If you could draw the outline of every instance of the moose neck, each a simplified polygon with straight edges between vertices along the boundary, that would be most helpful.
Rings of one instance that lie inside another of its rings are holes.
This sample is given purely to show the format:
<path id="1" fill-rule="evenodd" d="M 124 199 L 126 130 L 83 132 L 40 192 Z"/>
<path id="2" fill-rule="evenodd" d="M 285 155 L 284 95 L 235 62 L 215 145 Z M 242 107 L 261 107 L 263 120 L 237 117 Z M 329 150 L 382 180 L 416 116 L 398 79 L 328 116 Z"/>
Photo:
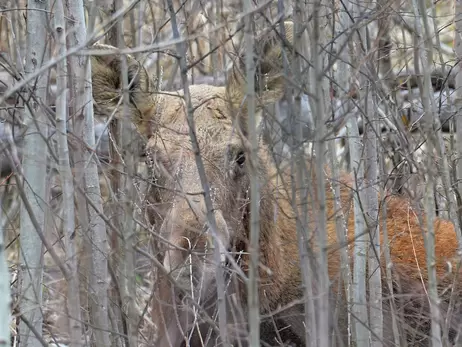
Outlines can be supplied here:
<path id="1" fill-rule="evenodd" d="M 271 292 L 261 293 L 261 297 L 272 301 L 268 296 L 274 295 L 276 297 L 293 298 L 284 294 L 289 280 L 293 282 L 293 278 L 300 278 L 292 275 L 299 272 L 297 261 L 287 264 L 278 260 L 289 257 L 294 259 L 298 258 L 297 234 L 292 231 L 296 229 L 291 202 L 285 187 L 290 187 L 290 183 L 285 180 L 291 177 L 281 178 L 265 145 L 261 144 L 260 154 L 259 152 L 260 164 L 259 174 L 260 180 L 260 195 L 259 199 L 260 203 L 259 215 L 260 227 L 260 245 L 261 263 L 265 265 L 260 271 L 260 280 L 262 284 L 260 290 L 265 291 L 269 283 L 272 287 Z M 266 269 L 270 269 L 269 273 Z"/>

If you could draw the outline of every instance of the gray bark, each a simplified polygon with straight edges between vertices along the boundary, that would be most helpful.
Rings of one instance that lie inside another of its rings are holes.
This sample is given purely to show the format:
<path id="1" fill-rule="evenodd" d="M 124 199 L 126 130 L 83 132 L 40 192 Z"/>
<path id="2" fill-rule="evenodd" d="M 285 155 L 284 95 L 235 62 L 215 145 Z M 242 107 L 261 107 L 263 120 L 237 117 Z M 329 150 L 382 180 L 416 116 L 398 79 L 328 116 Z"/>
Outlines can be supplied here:
<path id="1" fill-rule="evenodd" d="M 88 289 L 90 296 L 90 320 L 95 327 L 94 332 L 94 342 L 96 346 L 110 346 L 109 331 L 108 304 L 108 257 L 109 249 L 106 231 L 106 226 L 100 214 L 103 210 L 97 166 L 97 158 L 93 154 L 95 147 L 95 135 L 92 98 L 91 67 L 88 57 L 82 56 L 73 56 L 69 58 L 70 98 L 73 102 L 70 109 L 73 120 L 73 129 L 74 135 L 82 139 L 85 145 L 81 145 L 74 153 L 76 184 L 82 187 L 85 195 L 78 194 L 78 208 L 80 221 L 83 228 L 85 244 L 85 254 L 91 254 L 90 264 L 86 264 L 86 270 L 89 277 Z M 88 38 L 85 23 L 84 5 L 82 0 L 65 0 L 65 8 L 69 17 L 72 15 L 73 20 L 68 22 L 73 31 L 68 37 L 68 46 L 76 47 L 85 43 Z M 96 209 L 90 206 L 89 201 Z"/>
<path id="2" fill-rule="evenodd" d="M 24 194 L 31 207 L 31 212 L 43 231 L 45 223 L 46 197 L 47 155 L 48 149 L 45 140 L 47 136 L 47 117 L 41 105 L 46 103 L 48 79 L 45 72 L 38 76 L 34 89 L 32 82 L 29 86 L 28 98 L 29 102 L 25 105 L 24 122 L 26 126 L 22 163 L 24 182 Z M 20 212 L 20 241 L 21 251 L 20 255 L 21 293 L 20 311 L 23 316 L 38 333 L 42 333 L 43 318 L 41 309 L 42 301 L 42 283 L 43 273 L 42 242 L 33 225 L 31 216 L 22 202 Z M 27 49 L 25 69 L 26 77 L 39 70 L 48 59 L 48 49 L 45 44 L 49 42 L 47 30 L 49 4 L 46 0 L 38 2 L 31 0 L 28 3 L 27 30 Z M 40 340 L 36 338 L 25 322 L 21 321 L 19 328 L 22 346 L 41 346 Z"/>
<path id="3" fill-rule="evenodd" d="M 330 29 L 328 17 L 332 14 L 328 11 L 330 7 L 328 2 L 323 0 L 317 0 L 307 6 L 308 13 L 312 14 L 312 19 L 308 23 L 308 35 L 310 39 L 309 52 L 309 58 L 312 68 L 309 72 L 310 95 L 316 96 L 310 100 L 316 132 L 314 145 L 316 156 L 316 185 L 317 207 L 314 211 L 316 230 L 316 238 L 320 251 L 316 253 L 317 279 L 319 286 L 317 290 L 317 330 L 318 346 L 329 346 L 329 315 L 330 311 L 329 298 L 329 284 L 327 250 L 327 229 L 325 176 L 324 171 L 325 164 L 326 146 L 324 137 L 327 133 L 326 126 L 327 101 L 330 94 L 328 81 L 323 72 L 328 62 L 328 55 L 323 48 L 327 45 Z"/>
<path id="4" fill-rule="evenodd" d="M 128 72 L 127 62 L 125 56 L 121 56 L 121 76 L 123 95 L 123 113 L 126 117 L 116 121 L 117 129 L 117 142 L 115 146 L 119 145 L 114 156 L 119 156 L 121 159 L 114 162 L 118 163 L 120 173 L 124 172 L 127 174 L 121 174 L 115 173 L 114 177 L 117 185 L 113 191 L 120 192 L 116 204 L 121 204 L 122 208 L 118 207 L 120 213 L 116 216 L 117 226 L 119 230 L 123 230 L 122 253 L 119 258 L 121 261 L 118 265 L 120 273 L 119 279 L 120 281 L 119 285 L 121 298 L 127 319 L 128 337 L 129 346 L 138 346 L 138 332 L 139 318 L 141 314 L 136 305 L 136 281 L 134 245 L 136 241 L 135 234 L 134 210 L 136 195 L 136 190 L 133 181 L 136 171 L 138 154 L 136 153 L 138 148 L 128 113 L 129 95 L 129 84 L 133 83 L 128 78 Z M 117 21 L 116 40 L 116 44 L 118 48 L 125 49 L 123 17 Z M 114 9 L 119 10 L 123 8 L 123 0 L 114 0 Z"/>
<path id="5" fill-rule="evenodd" d="M 76 247 L 74 240 L 72 236 L 75 231 L 74 188 L 69 155 L 69 150 L 67 140 L 68 99 L 67 76 L 67 64 L 66 60 L 62 60 L 57 66 L 57 87 L 56 110 L 56 124 L 58 148 L 58 167 L 61 178 L 63 198 L 63 230 L 65 243 L 66 261 L 68 269 L 67 288 L 67 296 L 66 301 L 69 318 L 70 347 L 79 347 L 82 343 L 82 332 L 80 306 L 79 285 L 79 280 L 77 270 Z M 66 37 L 64 9 L 62 0 L 56 0 L 54 8 L 54 28 L 57 39 L 58 50 L 60 55 L 64 55 L 66 50 Z"/>
<path id="6" fill-rule="evenodd" d="M 366 198 L 365 203 L 366 226 L 370 239 L 368 253 L 368 276 L 369 280 L 368 284 L 369 292 L 369 321 L 371 333 L 371 347 L 382 347 L 383 331 L 382 300 L 382 291 L 380 257 L 381 252 L 379 220 L 378 181 L 378 163 L 377 138 L 380 134 L 378 123 L 379 119 L 377 111 L 378 107 L 376 98 L 377 92 L 376 87 L 369 85 L 366 89 L 365 102 L 364 100 L 365 109 L 365 138 L 364 142 L 365 152 L 364 164 L 365 168 L 365 178 L 367 182 L 364 193 Z M 364 47 L 360 55 L 367 62 L 363 66 L 364 75 L 372 77 L 378 75 L 376 68 L 374 59 L 375 55 L 372 49 L 368 31 L 370 25 L 364 27 L 360 30 Z M 366 8 L 374 6 L 372 2 L 366 2 Z M 362 83 L 369 84 L 364 76 Z"/>
<path id="7" fill-rule="evenodd" d="M 346 128 L 350 157 L 350 167 L 353 173 L 354 181 L 353 188 L 355 192 L 354 199 L 355 236 L 353 262 L 353 273 L 351 306 L 352 312 L 355 317 L 352 321 L 353 335 L 356 346 L 361 347 L 369 345 L 368 316 L 366 296 L 366 272 L 368 241 L 368 236 L 366 232 L 366 225 L 361 204 L 365 201 L 364 196 L 364 166 L 361 160 L 361 154 L 363 150 L 363 144 L 359 136 L 359 130 L 357 120 L 351 116 L 346 123 Z M 356 67 L 359 65 L 352 44 L 350 44 L 351 63 Z M 353 17 L 359 17 L 360 15 L 357 5 L 350 4 L 350 8 Z M 343 25 L 350 24 L 347 15 Z M 356 40 L 356 45 L 359 45 Z"/>
<path id="8" fill-rule="evenodd" d="M 286 100 L 278 101 L 275 108 L 276 123 L 280 120 L 280 130 L 285 133 L 286 137 L 279 140 L 284 147 L 286 142 L 290 148 L 291 166 L 291 173 L 295 178 L 291 185 L 292 201 L 292 207 L 295 213 L 297 233 L 302 279 L 305 315 L 305 340 L 308 347 L 316 346 L 318 342 L 317 315 L 319 310 L 316 309 L 316 297 L 315 293 L 317 280 L 314 276 L 312 250 L 307 244 L 313 235 L 309 227 L 310 219 L 308 209 L 314 188 L 311 181 L 311 172 L 308 172 L 304 158 L 304 149 L 302 144 L 303 132 L 300 123 L 302 119 L 303 104 L 309 112 L 308 118 L 311 118 L 311 128 L 314 133 L 314 121 L 311 114 L 308 97 L 301 95 L 301 90 L 288 85 L 285 90 Z M 297 85 L 302 85 L 307 76 L 303 76 L 301 72 L 305 66 L 305 60 L 311 59 L 308 54 L 310 49 L 307 35 L 301 35 L 300 27 L 304 20 L 303 13 L 307 12 L 300 1 L 295 0 L 294 6 L 295 10 L 293 33 L 280 33 L 285 35 L 292 34 L 294 39 L 294 47 L 304 58 L 297 56 L 293 57 L 293 66 L 288 66 L 287 61 L 291 53 L 282 43 L 285 58 L 283 62 L 284 74 L 296 80 Z M 286 10 L 280 0 L 278 8 L 280 16 L 284 14 Z M 285 27 L 281 24 L 281 31 Z M 286 115 L 282 119 L 281 115 Z"/>
<path id="9" fill-rule="evenodd" d="M 250 145 L 251 145 L 250 161 L 252 164 L 248 166 L 251 168 L 250 189 L 251 200 L 250 205 L 250 238 L 249 249 L 250 255 L 249 274 L 247 286 L 248 294 L 249 324 L 249 341 L 251 346 L 258 346 L 260 342 L 260 302 L 258 286 L 259 246 L 259 231 L 260 227 L 259 223 L 260 183 L 258 179 L 258 173 L 252 169 L 258 166 L 252 163 L 258 163 L 258 146 L 257 123 L 257 118 L 255 110 L 256 104 L 254 78 L 255 71 L 254 58 L 254 44 L 253 17 L 250 13 L 253 7 L 250 0 L 244 2 L 243 10 L 246 14 L 245 18 L 244 39 L 246 50 L 246 55 L 245 59 L 246 65 L 247 93 L 248 127 Z"/>
<path id="10" fill-rule="evenodd" d="M 427 255 L 428 287 L 428 292 L 431 316 L 431 343 L 433 347 L 442 347 L 441 334 L 441 314 L 439 310 L 435 261 L 435 240 L 434 227 L 435 213 L 433 196 L 434 190 L 434 178 L 436 173 L 433 169 L 434 165 L 431 154 L 426 157 L 426 166 L 421 168 L 428 175 L 425 187 L 425 198 L 424 196 L 427 229 L 424 233 L 425 248 Z M 433 62 L 432 47 L 431 37 L 427 18 L 425 1 L 417 0 L 412 1 L 414 12 L 416 17 L 415 26 L 416 39 L 419 45 L 425 46 L 425 51 L 416 45 L 415 64 L 415 69 L 422 69 L 423 78 L 420 89 L 423 106 L 427 123 L 423 130 L 427 137 L 429 154 L 432 153 L 437 145 L 437 140 L 432 128 L 435 120 L 433 118 L 435 111 L 434 103 L 431 97 L 431 90 L 430 67 Z"/>
<path id="11" fill-rule="evenodd" d="M 5 251 L 5 247 L 6 241 L 4 236 L 6 235 L 6 229 L 5 227 L 8 222 L 12 212 L 17 209 L 17 199 L 12 200 L 8 213 L 3 214 L 3 210 L 0 210 L 0 322 L 5 322 L 4 324 L 0 324 L 0 346 L 10 346 L 10 330 L 9 323 L 11 320 L 11 302 L 10 279 L 10 275 L 7 263 L 7 255 Z M 3 200 L 0 198 L 0 206 L 5 207 Z"/>
<path id="12" fill-rule="evenodd" d="M 462 152 L 462 115 L 459 113 L 462 108 L 462 63 L 460 62 L 456 65 L 455 69 L 457 73 L 455 81 L 456 87 L 455 96 L 456 94 L 454 105 L 455 103 L 455 108 L 459 111 L 456 118 L 456 135 L 457 153 L 460 155 Z M 454 20 L 455 24 L 455 46 L 454 48 L 457 59 L 462 59 L 462 2 L 458 1 L 455 4 L 455 16 Z M 456 176 L 458 184 L 457 186 L 459 192 L 462 192 L 462 160 L 460 157 L 456 162 L 456 170 L 457 174 Z"/>

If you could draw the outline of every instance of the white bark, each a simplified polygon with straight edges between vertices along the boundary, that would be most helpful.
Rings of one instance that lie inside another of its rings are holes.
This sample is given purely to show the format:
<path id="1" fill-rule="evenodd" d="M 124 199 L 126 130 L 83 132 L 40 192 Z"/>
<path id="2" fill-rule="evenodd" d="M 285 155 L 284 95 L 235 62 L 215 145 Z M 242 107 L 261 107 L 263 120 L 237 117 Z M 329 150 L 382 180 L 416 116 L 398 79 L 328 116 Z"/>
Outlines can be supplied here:
<path id="1" fill-rule="evenodd" d="M 2 279 L 0 282 L 0 306 L 0 322 L 9 322 L 0 326 L 0 341 L 4 341 L 0 346 L 10 346 L 10 331 L 11 309 L 10 275 L 7 263 L 7 255 L 5 252 L 5 244 L 6 226 L 13 218 L 19 210 L 20 206 L 19 199 L 16 190 L 13 195 L 11 204 L 7 212 L 0 211 L 0 278 Z M 20 51 L 20 47 L 23 47 L 21 31 L 19 25 L 19 11 L 13 11 L 7 14 L 11 22 L 11 29 L 10 34 L 12 43 L 15 50 L 12 56 L 15 57 L 16 67 L 19 72 L 24 73 L 24 66 L 22 57 Z M 10 142 L 14 144 L 13 136 L 9 127 L 5 125 L 5 129 L 10 137 Z M 0 206 L 4 208 L 3 201 L 0 200 Z M 19 108 L 23 103 L 18 103 Z M 15 150 L 14 145 L 12 150 Z M 10 2 L 13 4 L 14 0 Z"/>
<path id="2" fill-rule="evenodd" d="M 128 69 L 126 57 L 121 55 L 121 76 L 123 95 L 123 110 L 124 118 L 117 121 L 118 129 L 118 134 L 117 138 L 120 145 L 117 155 L 121 155 L 119 171 L 127 174 L 120 175 L 118 180 L 119 186 L 116 191 L 122 192 L 117 202 L 123 205 L 123 213 L 116 217 L 120 230 L 123 230 L 123 255 L 121 258 L 121 263 L 117 264 L 121 272 L 119 277 L 120 283 L 120 292 L 125 314 L 127 318 L 129 346 L 138 346 L 138 332 L 139 318 L 140 314 L 137 309 L 135 298 L 136 298 L 136 280 L 134 244 L 136 241 L 135 235 L 134 210 L 136 195 L 136 189 L 133 184 L 133 180 L 136 172 L 137 144 L 130 123 L 130 118 L 128 114 L 129 94 L 129 84 L 133 82 L 128 79 Z M 124 49 L 125 47 L 123 24 L 123 18 L 120 18 L 117 23 L 116 38 L 118 48 Z M 123 8 L 123 0 L 114 0 L 114 6 L 115 10 Z"/>
<path id="3" fill-rule="evenodd" d="M 455 68 L 457 73 L 455 82 L 456 84 L 456 91 L 455 106 L 458 111 L 462 109 L 462 62 L 458 59 L 462 59 L 462 1 L 455 1 L 455 16 L 454 20 L 455 24 L 455 37 L 454 48 L 456 56 L 458 63 Z M 458 116 L 456 119 L 456 135 L 457 153 L 460 155 L 462 152 L 462 117 Z M 458 185 L 457 186 L 459 192 L 462 192 L 462 159 L 459 158 L 456 163 L 456 168 Z M 459 244 L 460 247 L 460 241 Z"/>
<path id="4" fill-rule="evenodd" d="M 349 246 L 347 243 L 348 227 L 343 213 L 340 195 L 340 184 L 338 179 L 340 171 L 337 159 L 334 141 L 329 141 L 328 146 L 329 150 L 331 173 L 332 171 L 332 180 L 330 183 L 334 198 L 334 207 L 335 211 L 340 211 L 335 215 L 336 231 L 337 237 L 339 244 L 346 246 L 340 248 L 340 260 L 341 258 L 340 268 L 342 279 L 344 283 L 346 306 L 350 305 L 351 289 L 351 269 L 350 265 L 351 261 L 349 250 Z M 351 329 L 350 325 L 351 319 L 351 314 L 349 309 L 345 313 L 347 316 L 347 321 L 348 347 L 351 343 Z"/>
<path id="5" fill-rule="evenodd" d="M 5 240 L 4 235 L 6 235 L 6 230 L 4 227 L 8 221 L 12 210 L 16 209 L 17 200 L 12 200 L 12 202 L 9 211 L 5 214 L 0 209 L 0 322 L 4 322 L 0 326 L 0 347 L 5 346 L 10 346 L 10 340 L 11 304 L 10 275 L 7 263 L 7 255 L 5 251 Z M 0 198 L 0 206 L 4 206 L 2 201 Z"/>
<path id="6" fill-rule="evenodd" d="M 291 183 L 292 203 L 295 214 L 302 279 L 302 284 L 304 288 L 305 329 L 305 338 L 307 346 L 317 346 L 318 339 L 316 299 L 314 283 L 318 280 L 314 277 L 311 250 L 308 244 L 313 235 L 309 227 L 310 223 L 308 208 L 312 203 L 309 199 L 313 194 L 314 187 L 310 179 L 312 177 L 311 172 L 307 172 L 306 162 L 304 158 L 305 152 L 302 143 L 301 111 L 301 89 L 296 89 L 295 94 L 295 103 L 291 105 L 292 96 L 294 91 L 291 86 L 287 84 L 285 93 L 288 101 L 287 105 L 289 141 L 288 142 L 291 146 L 291 175 L 295 177 L 295 182 Z M 300 25 L 306 20 L 304 15 L 307 11 L 300 1 L 295 0 L 294 7 L 294 25 L 293 29 L 294 47 L 303 57 L 297 56 L 293 59 L 293 66 L 289 67 L 286 61 L 292 53 L 288 49 L 284 49 L 283 64 L 284 74 L 295 80 L 300 87 L 307 80 L 307 76 L 302 75 L 305 59 L 308 60 L 310 48 L 307 33 L 301 35 Z M 285 9 L 282 0 L 279 1 L 279 15 L 284 15 Z M 281 22 L 281 31 L 285 29 Z M 281 32 L 281 35 L 292 34 Z M 289 72 L 293 70 L 293 76 Z M 295 130 L 293 135 L 291 130 Z"/>
<path id="7" fill-rule="evenodd" d="M 378 109 L 376 94 L 376 88 L 369 85 L 366 89 L 366 98 L 364 102 L 365 108 L 364 128 L 365 138 L 364 144 L 365 150 L 365 157 L 364 159 L 366 186 L 364 190 L 365 200 L 366 229 L 370 239 L 368 253 L 368 276 L 369 280 L 368 284 L 369 292 L 369 324 L 371 332 L 371 347 L 382 347 L 383 331 L 382 300 L 382 289 L 380 260 L 381 254 L 380 239 L 379 216 L 378 185 L 378 167 L 377 136 L 380 136 L 381 132 L 379 128 L 379 118 L 376 110 Z M 371 84 L 365 76 L 372 78 L 378 74 L 375 64 L 375 54 L 370 50 L 371 44 L 367 34 L 368 28 L 365 26 L 360 30 L 365 51 L 361 50 L 361 60 L 365 60 L 365 64 L 363 64 L 363 84 Z M 367 2 L 365 8 L 373 5 L 373 3 Z M 367 10 L 374 10 L 370 8 Z"/>
<path id="8" fill-rule="evenodd" d="M 449 217 L 454 224 L 460 250 L 462 239 L 462 231 L 460 228 L 460 218 L 458 212 L 456 197 L 450 177 L 450 169 L 447 157 L 445 153 L 446 151 L 441 129 L 441 122 L 437 112 L 436 102 L 432 95 L 431 82 L 430 84 L 429 95 L 432 114 L 431 119 L 435 129 L 439 129 L 434 134 L 436 141 L 434 146 L 438 157 L 442 161 L 437 165 L 438 169 L 438 173 L 441 177 L 443 189 L 446 201 L 444 205 L 448 206 L 448 210 Z M 427 38 L 431 38 L 435 35 L 430 35 L 429 32 L 433 32 L 428 23 L 425 25 L 426 35 Z M 430 53 L 432 47 L 428 40 L 427 49 Z M 443 216 L 447 219 L 447 214 L 443 212 Z M 440 43 L 439 38 L 437 38 L 437 43 Z M 426 15 L 423 19 L 428 19 Z M 426 72 L 430 74 L 430 70 Z M 448 104 L 451 101 L 447 100 Z M 455 117 L 458 119 L 461 117 Z"/>
<path id="9" fill-rule="evenodd" d="M 430 73 L 433 60 L 431 35 L 427 18 L 425 2 L 420 0 L 412 0 L 413 7 L 416 18 L 415 27 L 416 38 L 419 46 L 422 45 L 425 47 L 416 47 L 417 51 L 415 62 L 415 67 L 417 74 L 419 69 L 422 69 L 423 79 L 420 90 L 424 112 L 425 121 L 424 126 L 424 132 L 427 137 L 427 146 L 429 153 L 426 161 L 427 165 L 425 166 L 427 177 L 425 189 L 425 206 L 427 229 L 424 233 L 425 248 L 427 255 L 428 289 L 431 317 L 431 343 L 433 347 L 442 347 L 441 334 L 441 315 L 438 305 L 439 301 L 438 297 L 435 261 L 434 222 L 435 216 L 434 199 L 434 178 L 436 173 L 433 169 L 434 166 L 432 153 L 437 145 L 437 140 L 434 134 L 433 127 L 436 111 L 432 96 Z"/>
<path id="10" fill-rule="evenodd" d="M 359 136 L 359 131 L 356 117 L 349 117 L 346 123 L 346 129 L 347 133 L 350 157 L 350 166 L 353 173 L 354 179 L 353 187 L 354 191 L 354 208 L 355 228 L 354 257 L 352 291 L 352 312 L 354 316 L 352 324 L 356 346 L 361 347 L 369 345 L 368 316 L 366 294 L 366 274 L 368 242 L 368 236 L 362 206 L 365 201 L 364 188 L 364 166 L 360 154 L 363 150 L 363 144 Z M 357 5 L 350 5 L 353 18 L 358 18 L 362 15 Z M 351 48 L 352 57 L 351 62 L 356 68 L 359 64 L 357 54 L 358 51 Z M 360 48 L 358 41 L 360 39 L 357 36 L 356 45 L 359 50 Z"/>
<path id="11" fill-rule="evenodd" d="M 246 14 L 244 18 L 244 41 L 247 53 L 245 59 L 246 70 L 247 88 L 246 98 L 248 114 L 248 128 L 249 140 L 251 148 L 250 158 L 250 193 L 251 197 L 250 206 L 250 230 L 249 251 L 250 255 L 249 274 L 247 286 L 248 294 L 249 324 L 249 341 L 251 346 L 256 346 L 260 345 L 260 305 L 258 284 L 259 254 L 259 235 L 260 227 L 259 223 L 260 185 L 258 174 L 254 169 L 258 160 L 258 142 L 256 113 L 255 106 L 255 84 L 254 44 L 253 17 L 251 14 L 253 7 L 250 0 L 246 0 L 243 4 L 243 10 Z"/>
<path id="12" fill-rule="evenodd" d="M 332 14 L 327 11 L 330 6 L 329 2 L 322 0 L 317 0 L 312 4 L 307 5 L 308 13 L 312 14 L 312 18 L 308 25 L 308 35 L 310 39 L 310 52 L 309 56 L 312 69 L 309 73 L 309 78 L 310 94 L 315 96 L 314 100 L 310 100 L 311 109 L 313 110 L 315 127 L 315 147 L 316 159 L 315 157 L 317 200 L 319 209 L 313 210 L 316 223 L 315 222 L 317 234 L 315 235 L 318 242 L 319 251 L 316 255 L 316 262 L 318 277 L 318 292 L 317 307 L 318 311 L 317 322 L 317 330 L 318 346 L 329 346 L 329 314 L 330 310 L 329 303 L 329 283 L 327 251 L 327 228 L 325 172 L 324 174 L 326 148 L 324 136 L 327 134 L 326 127 L 326 107 L 328 98 L 330 94 L 328 81 L 323 71 L 327 63 L 328 56 L 323 47 L 326 47 L 328 40 L 329 23 L 327 17 Z"/>
<path id="13" fill-rule="evenodd" d="M 392 266 L 387 226 L 387 201 L 382 199 L 381 204 L 381 210 L 382 214 L 378 217 L 380 221 L 379 226 L 381 229 L 383 237 L 383 245 L 382 243 L 384 257 L 386 266 L 385 267 L 386 276 L 388 289 L 391 296 L 387 299 L 389 301 L 391 318 L 392 320 L 393 341 L 398 347 L 400 338 L 398 327 L 398 316 L 396 311 L 395 298 L 393 290 L 393 283 L 391 270 Z M 379 177 L 385 177 L 385 158 L 383 156 L 379 159 L 380 169 Z M 380 192 L 380 196 L 385 196 L 385 189 L 381 188 Z"/>
<path id="14" fill-rule="evenodd" d="M 367 185 L 365 189 L 367 214 L 367 227 L 370 239 L 368 254 L 369 258 L 368 268 L 369 288 L 369 310 L 372 345 L 374 347 L 378 347 L 382 346 L 383 332 L 382 299 L 381 269 L 380 265 L 381 249 L 380 244 L 379 211 L 379 205 L 377 192 L 379 183 L 378 180 L 378 170 L 377 163 L 378 159 L 377 150 L 377 136 L 380 132 L 377 126 L 377 118 L 374 110 L 377 106 L 375 102 L 368 102 L 367 115 L 371 118 L 366 125 L 365 153 L 366 151 L 365 164 Z M 373 97 L 371 94 L 368 99 Z M 374 107 L 372 110 L 370 106 Z"/>
<path id="15" fill-rule="evenodd" d="M 94 153 L 95 143 L 91 75 L 91 67 L 88 57 L 82 56 L 71 56 L 68 65 L 70 83 L 71 117 L 73 117 L 74 133 L 77 137 L 83 139 L 85 146 L 81 146 L 75 153 L 76 173 L 76 184 L 82 185 L 86 196 L 78 195 L 79 215 L 86 241 L 86 251 L 91 253 L 90 275 L 90 282 L 88 287 L 90 295 L 90 314 L 92 323 L 95 327 L 94 332 L 94 343 L 98 346 L 110 346 L 109 331 L 108 306 L 108 245 L 105 222 L 96 210 L 89 206 L 87 199 L 93 204 L 98 211 L 103 211 L 96 160 Z M 68 38 L 68 47 L 75 47 L 83 44 L 87 39 L 83 0 L 65 0 L 65 6 L 68 16 L 74 20 L 68 22 L 74 31 Z"/>
<path id="16" fill-rule="evenodd" d="M 37 77 L 35 88 L 30 83 L 29 102 L 25 109 L 24 120 L 26 127 L 22 164 L 24 179 L 24 194 L 31 207 L 31 211 L 42 230 L 44 229 L 46 196 L 46 181 L 47 157 L 48 149 L 45 140 L 47 136 L 47 118 L 41 104 L 46 104 L 47 88 L 47 74 L 43 73 Z M 21 224 L 20 229 L 20 241 L 21 251 L 20 255 L 21 291 L 20 311 L 23 316 L 37 332 L 41 335 L 43 319 L 41 310 L 42 300 L 42 280 L 43 274 L 42 249 L 42 242 L 35 229 L 28 211 L 22 202 L 20 213 Z M 40 68 L 48 58 L 46 44 L 49 40 L 47 30 L 49 4 L 47 0 L 39 1 L 29 0 L 28 5 L 27 28 L 27 49 L 25 69 L 26 78 Z M 41 346 L 40 341 L 35 336 L 25 322 L 21 321 L 19 328 L 22 346 Z"/>
<path id="17" fill-rule="evenodd" d="M 57 90 L 58 92 L 56 100 L 56 121 L 58 148 L 58 166 L 61 179 L 63 198 L 63 230 L 65 243 L 66 261 L 68 270 L 67 287 L 67 309 L 69 317 L 70 347 L 76 347 L 82 345 L 82 332 L 80 308 L 79 281 L 77 270 L 76 245 L 72 236 L 75 230 L 74 192 L 73 179 L 70 165 L 69 154 L 69 150 L 67 140 L 68 99 L 67 74 L 67 64 L 66 60 L 61 60 L 57 66 Z M 62 0 L 56 0 L 54 7 L 54 27 L 57 43 L 59 55 L 64 55 L 66 51 L 66 37 L 64 9 Z"/>
<path id="18" fill-rule="evenodd" d="M 350 70 L 348 48 L 347 42 L 348 38 L 346 34 L 339 36 L 337 48 L 338 47 L 339 60 L 337 62 L 337 79 L 339 86 L 339 99 L 343 100 L 342 104 L 342 113 L 347 115 L 347 104 L 349 104 L 348 95 L 341 91 L 348 91 L 350 87 L 349 82 Z M 351 262 L 351 258 L 349 250 L 350 246 L 348 244 L 342 254 L 342 272 L 344 280 L 347 310 L 348 334 L 348 346 L 350 346 L 352 341 L 351 309 L 352 299 L 353 299 L 351 270 L 350 266 Z M 356 140 L 359 141 L 359 139 L 352 136 L 359 136 L 359 131 L 356 117 L 350 115 L 346 125 L 348 141 L 345 146 L 348 148 L 350 161 L 347 165 L 354 171 L 353 168 L 357 168 L 357 164 L 352 164 L 359 158 L 359 149 Z M 349 16 L 347 10 L 341 9 L 339 16 L 339 30 L 335 35 L 347 30 L 350 24 Z M 348 235 L 347 225 L 346 224 L 341 236 L 339 233 L 339 241 L 346 240 Z M 332 172 L 334 180 L 337 178 L 334 162 Z M 336 195 L 340 195 L 339 188 L 334 186 L 334 190 L 338 190 Z M 350 5 L 348 0 L 345 4 L 349 9 Z"/>
<path id="19" fill-rule="evenodd" d="M 352 292 L 352 311 L 355 316 L 353 323 L 354 338 L 359 347 L 368 345 L 368 336 L 369 334 L 367 330 L 368 320 L 366 296 L 366 283 L 365 279 L 366 275 L 367 249 L 368 241 L 365 233 L 366 227 L 360 200 L 364 201 L 363 181 L 364 175 L 364 168 L 360 161 L 360 156 L 359 154 L 362 149 L 362 144 L 359 138 L 359 132 L 356 120 L 352 116 L 346 123 L 347 134 L 350 151 L 350 164 L 355 178 L 353 183 L 354 197 L 355 235 Z"/>

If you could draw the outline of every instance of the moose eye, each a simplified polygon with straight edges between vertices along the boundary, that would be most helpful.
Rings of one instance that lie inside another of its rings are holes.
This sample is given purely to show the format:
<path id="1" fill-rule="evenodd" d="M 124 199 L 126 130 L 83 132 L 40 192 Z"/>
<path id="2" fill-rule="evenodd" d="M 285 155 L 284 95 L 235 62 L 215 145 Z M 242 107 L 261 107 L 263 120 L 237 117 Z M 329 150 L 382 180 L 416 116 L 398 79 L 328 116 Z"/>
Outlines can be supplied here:
<path id="1" fill-rule="evenodd" d="M 243 166 L 245 162 L 246 158 L 245 159 L 245 154 L 242 150 L 238 152 L 236 156 L 236 162 L 239 166 Z"/>

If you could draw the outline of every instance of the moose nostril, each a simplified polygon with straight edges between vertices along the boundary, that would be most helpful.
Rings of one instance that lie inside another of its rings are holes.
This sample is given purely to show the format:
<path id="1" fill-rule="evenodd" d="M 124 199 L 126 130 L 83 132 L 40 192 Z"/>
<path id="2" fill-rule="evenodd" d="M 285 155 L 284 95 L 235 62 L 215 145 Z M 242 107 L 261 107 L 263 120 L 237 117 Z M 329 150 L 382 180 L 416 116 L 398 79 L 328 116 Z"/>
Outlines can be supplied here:
<path id="1" fill-rule="evenodd" d="M 241 166 L 245 163 L 246 157 L 245 159 L 245 154 L 242 150 L 238 152 L 236 156 L 236 163 Z"/>

